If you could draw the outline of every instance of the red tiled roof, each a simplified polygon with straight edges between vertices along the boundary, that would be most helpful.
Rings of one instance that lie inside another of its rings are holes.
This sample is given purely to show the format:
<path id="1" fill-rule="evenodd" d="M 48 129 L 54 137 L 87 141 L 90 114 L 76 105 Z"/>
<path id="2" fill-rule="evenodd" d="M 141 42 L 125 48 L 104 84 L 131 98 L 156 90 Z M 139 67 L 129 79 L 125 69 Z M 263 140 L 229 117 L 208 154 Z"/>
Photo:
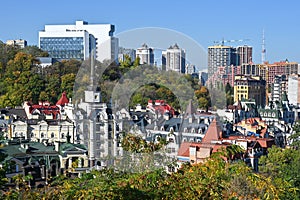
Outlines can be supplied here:
<path id="1" fill-rule="evenodd" d="M 220 126 L 218 124 L 216 120 L 217 119 L 214 119 L 209 126 L 207 131 L 205 135 L 202 140 L 202 143 L 211 143 L 211 141 L 219 141 L 217 140 L 221 139 L 222 130 Z"/>
<path id="2" fill-rule="evenodd" d="M 189 148 L 192 143 L 193 142 L 183 142 L 183 144 L 182 142 L 178 151 L 178 156 L 187 157 L 189 157 Z"/>
<path id="3" fill-rule="evenodd" d="M 67 97 L 66 92 L 63 92 L 61 97 L 56 104 L 57 105 L 64 106 L 65 104 L 69 103 L 69 101 Z"/>

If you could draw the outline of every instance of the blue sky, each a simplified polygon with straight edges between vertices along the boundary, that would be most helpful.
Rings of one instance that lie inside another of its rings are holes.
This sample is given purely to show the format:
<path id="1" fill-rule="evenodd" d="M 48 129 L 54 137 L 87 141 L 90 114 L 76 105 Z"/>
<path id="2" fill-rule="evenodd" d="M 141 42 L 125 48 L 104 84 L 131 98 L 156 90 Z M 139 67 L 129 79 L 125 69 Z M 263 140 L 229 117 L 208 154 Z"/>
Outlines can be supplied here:
<path id="1" fill-rule="evenodd" d="M 26 39 L 31 45 L 37 45 L 38 41 L 38 31 L 43 29 L 45 24 L 73 24 L 77 20 L 84 20 L 90 23 L 111 23 L 116 25 L 116 34 L 129 30 L 137 28 L 150 27 L 159 27 L 176 30 L 192 38 L 205 48 L 213 44 L 213 41 L 225 39 L 229 40 L 236 39 L 251 39 L 246 43 L 254 47 L 254 53 L 253 58 L 255 62 L 260 62 L 262 30 L 265 30 L 267 58 L 270 62 L 278 61 L 288 59 L 292 61 L 300 62 L 300 14 L 299 10 L 300 4 L 298 0 L 273 1 L 251 0 L 253 1 L 230 0 L 220 0 L 200 1 L 202 0 L 180 1 L 173 0 L 167 1 L 159 0 L 145 1 L 116 1 L 94 0 L 90 1 L 62 0 L 40 1 L 35 0 L 29 1 L 25 1 L 10 0 L 10 1 L 1 1 L 0 40 L 15 39 L 19 38 Z M 231 43 L 231 45 L 241 45 L 244 43 Z"/>

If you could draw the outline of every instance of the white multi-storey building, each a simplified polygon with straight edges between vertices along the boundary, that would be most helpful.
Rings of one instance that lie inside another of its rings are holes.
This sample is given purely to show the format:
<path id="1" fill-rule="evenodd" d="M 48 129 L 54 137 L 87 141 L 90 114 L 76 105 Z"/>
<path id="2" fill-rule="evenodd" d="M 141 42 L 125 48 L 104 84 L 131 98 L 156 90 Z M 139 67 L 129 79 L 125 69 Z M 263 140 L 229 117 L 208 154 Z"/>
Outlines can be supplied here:
<path id="1" fill-rule="evenodd" d="M 87 59 L 92 49 L 96 48 L 96 52 L 95 56 L 98 61 L 102 62 L 106 60 L 116 61 L 118 56 L 118 39 L 113 36 L 115 29 L 114 25 L 108 24 L 89 24 L 83 21 L 76 21 L 76 25 L 46 25 L 45 30 L 39 32 L 39 47 L 43 50 L 48 51 L 51 57 L 59 59 L 68 59 L 72 58 L 79 59 Z"/>
<path id="2" fill-rule="evenodd" d="M 147 44 L 143 44 L 142 47 L 138 48 L 136 51 L 136 58 L 139 58 L 140 59 L 139 63 L 142 64 L 154 65 L 154 53 L 153 49 L 147 46 Z"/>
<path id="3" fill-rule="evenodd" d="M 185 50 L 180 48 L 179 47 L 176 43 L 175 45 L 171 46 L 165 51 L 162 52 L 162 65 L 165 66 L 166 71 L 171 71 L 169 70 L 175 71 L 181 73 L 185 73 Z"/>
<path id="4" fill-rule="evenodd" d="M 289 103 L 295 105 L 296 105 L 300 104 L 300 76 L 296 74 L 292 74 L 294 75 L 290 75 L 288 79 L 288 95 Z"/>

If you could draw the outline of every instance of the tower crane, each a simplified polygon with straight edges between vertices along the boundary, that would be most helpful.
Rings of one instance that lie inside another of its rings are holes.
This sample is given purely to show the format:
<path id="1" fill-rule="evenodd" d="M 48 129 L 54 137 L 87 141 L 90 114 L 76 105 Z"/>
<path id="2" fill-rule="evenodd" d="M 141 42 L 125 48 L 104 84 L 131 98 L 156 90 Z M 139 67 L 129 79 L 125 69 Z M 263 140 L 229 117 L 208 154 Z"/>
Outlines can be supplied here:
<path id="1" fill-rule="evenodd" d="M 222 39 L 221 41 L 214 41 L 214 44 L 222 44 L 220 45 L 224 46 L 224 43 L 228 43 L 239 42 L 249 41 L 251 39 L 245 39 L 231 40 L 226 40 Z"/>

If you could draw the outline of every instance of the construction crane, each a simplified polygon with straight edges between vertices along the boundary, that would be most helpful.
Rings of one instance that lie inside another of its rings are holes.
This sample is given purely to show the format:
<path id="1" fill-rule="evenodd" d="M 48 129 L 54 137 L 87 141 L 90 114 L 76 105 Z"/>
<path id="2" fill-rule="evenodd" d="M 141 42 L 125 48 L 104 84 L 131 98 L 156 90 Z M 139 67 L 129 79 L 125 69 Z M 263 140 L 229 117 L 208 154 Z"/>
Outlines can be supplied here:
<path id="1" fill-rule="evenodd" d="M 214 44 L 222 44 L 220 45 L 224 46 L 224 43 L 228 43 L 239 42 L 249 41 L 251 39 L 246 39 L 232 40 L 226 40 L 222 39 L 221 41 L 214 41 Z"/>

